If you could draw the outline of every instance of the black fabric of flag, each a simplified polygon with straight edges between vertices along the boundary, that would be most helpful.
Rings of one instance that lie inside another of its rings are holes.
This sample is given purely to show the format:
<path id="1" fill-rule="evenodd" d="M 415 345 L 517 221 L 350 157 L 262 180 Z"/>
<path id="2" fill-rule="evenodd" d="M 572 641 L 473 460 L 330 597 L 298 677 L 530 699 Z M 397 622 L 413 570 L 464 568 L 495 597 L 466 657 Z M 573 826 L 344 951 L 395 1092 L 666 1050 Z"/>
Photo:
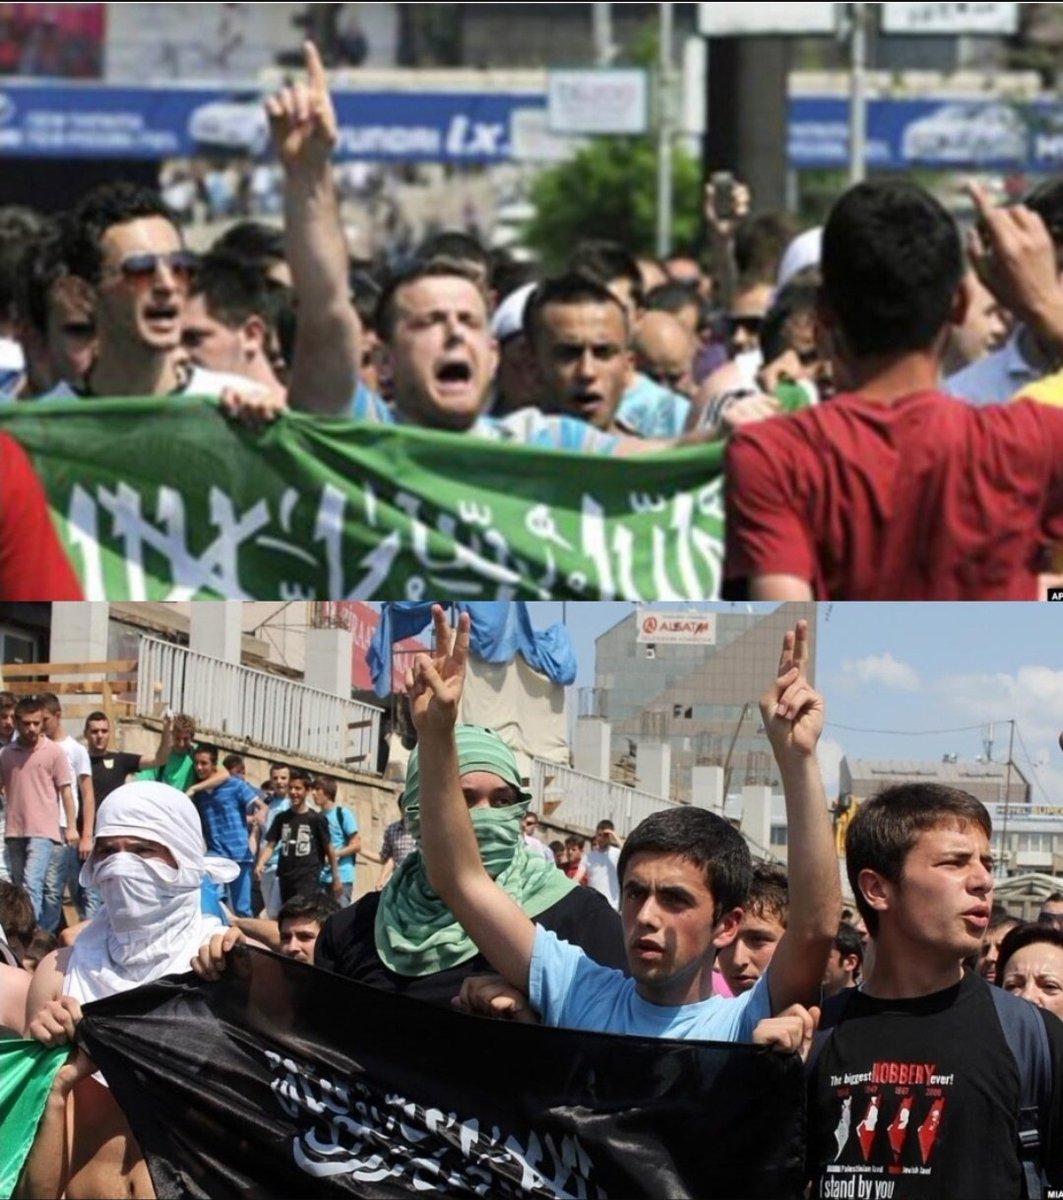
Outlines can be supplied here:
<path id="1" fill-rule="evenodd" d="M 645 1039 L 544 1028 L 479 1018 L 390 995 L 264 951 L 237 948 L 220 983 L 202 984 L 193 975 L 175 977 L 86 1006 L 79 1036 L 105 1076 L 145 1152 L 159 1199 L 358 1195 L 373 1200 L 434 1191 L 456 1196 L 600 1198 L 796 1197 L 801 1194 L 804 1147 L 803 1073 L 798 1058 L 757 1047 Z"/>

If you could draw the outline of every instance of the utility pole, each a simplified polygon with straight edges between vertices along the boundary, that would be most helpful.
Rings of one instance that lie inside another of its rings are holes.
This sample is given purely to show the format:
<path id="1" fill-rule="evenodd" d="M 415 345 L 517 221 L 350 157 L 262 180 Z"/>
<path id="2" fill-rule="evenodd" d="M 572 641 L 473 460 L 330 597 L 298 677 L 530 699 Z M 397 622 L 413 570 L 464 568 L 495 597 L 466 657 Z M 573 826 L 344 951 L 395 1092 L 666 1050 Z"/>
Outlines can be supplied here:
<path id="1" fill-rule="evenodd" d="M 1010 787 L 1015 729 L 1015 719 L 1009 721 L 1010 729 L 1008 758 L 1006 766 L 1004 798 L 1004 808 L 1001 835 L 1001 849 L 998 873 L 1002 879 L 1007 877 L 1007 832 L 1010 801 Z"/>
<path id="2" fill-rule="evenodd" d="M 849 5 L 850 29 L 850 93 L 849 116 L 849 186 L 862 182 L 866 177 L 867 114 L 866 84 L 867 64 L 867 24 L 869 17 L 869 5 L 865 3 L 853 3 Z"/>
<path id="3" fill-rule="evenodd" d="M 611 3 L 592 3 L 592 27 L 595 65 L 601 68 L 611 66 L 615 53 L 612 32 L 612 22 Z"/>
<path id="4" fill-rule="evenodd" d="M 660 45 L 658 89 L 658 155 L 656 255 L 662 260 L 671 252 L 673 192 L 674 90 L 673 51 L 674 3 L 659 3 L 659 35 Z"/>

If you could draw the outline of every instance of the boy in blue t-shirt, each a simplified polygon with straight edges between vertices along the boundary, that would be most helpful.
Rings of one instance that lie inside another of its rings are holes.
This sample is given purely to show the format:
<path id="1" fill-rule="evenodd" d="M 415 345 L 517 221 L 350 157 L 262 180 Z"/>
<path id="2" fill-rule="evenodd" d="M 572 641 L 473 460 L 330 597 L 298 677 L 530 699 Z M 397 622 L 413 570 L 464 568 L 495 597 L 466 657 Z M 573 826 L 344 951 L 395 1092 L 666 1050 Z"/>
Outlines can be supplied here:
<path id="1" fill-rule="evenodd" d="M 251 904 L 251 887 L 254 862 L 248 839 L 246 812 L 248 803 L 258 798 L 256 790 L 238 775 L 231 775 L 217 786 L 196 791 L 191 797 L 201 818 L 208 853 L 230 859 L 240 867 L 240 874 L 230 883 L 216 886 L 227 890 L 230 907 L 237 916 L 248 917 L 253 915 Z M 197 782 L 208 780 L 217 772 L 219 751 L 215 745 L 203 744 L 196 747 L 193 759 L 193 769 Z"/>
<path id="2" fill-rule="evenodd" d="M 732 1000 L 713 995 L 712 973 L 716 952 L 736 937 L 751 876 L 751 858 L 742 836 L 720 816 L 695 807 L 675 806 L 645 819 L 627 838 L 618 864 L 622 917 L 630 977 L 594 964 L 578 949 L 535 924 L 485 872 L 462 791 L 454 734 L 469 647 L 469 619 L 463 614 L 453 643 L 443 608 L 434 606 L 436 648 L 433 657 L 419 656 L 406 682 L 419 739 L 422 853 L 430 882 L 507 984 L 527 996 L 546 1024 L 606 1032 L 719 1041 L 760 1041 L 788 1049 L 805 1048 L 815 1019 L 800 1006 L 815 1004 L 840 913 L 840 890 L 833 837 L 815 753 L 823 722 L 823 699 L 807 684 L 808 626 L 803 620 L 785 636 L 777 677 L 760 700 L 762 719 L 782 775 L 789 828 L 790 922 L 768 972 L 744 995 Z M 780 1013 L 786 1021 L 765 1022 Z"/>
<path id="3" fill-rule="evenodd" d="M 347 808 L 336 803 L 337 785 L 335 780 L 324 776 L 314 779 L 312 791 L 315 807 L 326 817 L 331 843 L 335 851 L 339 867 L 339 876 L 342 887 L 341 905 L 345 906 L 351 904 L 356 876 L 356 856 L 362 846 L 356 816 Z M 323 889 L 332 884 L 332 872 L 326 865 L 321 871 L 321 881 Z"/>

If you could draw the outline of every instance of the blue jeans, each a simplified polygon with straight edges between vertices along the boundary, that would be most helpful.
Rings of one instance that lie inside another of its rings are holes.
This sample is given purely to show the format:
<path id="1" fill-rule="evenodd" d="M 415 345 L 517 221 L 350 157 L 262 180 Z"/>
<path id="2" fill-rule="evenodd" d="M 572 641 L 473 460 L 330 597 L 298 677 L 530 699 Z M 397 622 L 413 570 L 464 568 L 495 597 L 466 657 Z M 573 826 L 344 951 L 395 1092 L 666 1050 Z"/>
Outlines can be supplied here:
<path id="1" fill-rule="evenodd" d="M 39 921 L 40 926 L 51 933 L 57 933 L 63 916 L 63 894 L 69 889 L 71 900 L 76 903 L 78 887 L 78 876 L 81 865 L 77 847 L 64 843 L 54 844 L 43 889 L 42 909 Z"/>
<path id="2" fill-rule="evenodd" d="M 40 920 L 44 887 L 53 849 L 58 844 L 46 837 L 7 837 L 5 842 L 12 882 L 27 891 L 36 920 Z"/>

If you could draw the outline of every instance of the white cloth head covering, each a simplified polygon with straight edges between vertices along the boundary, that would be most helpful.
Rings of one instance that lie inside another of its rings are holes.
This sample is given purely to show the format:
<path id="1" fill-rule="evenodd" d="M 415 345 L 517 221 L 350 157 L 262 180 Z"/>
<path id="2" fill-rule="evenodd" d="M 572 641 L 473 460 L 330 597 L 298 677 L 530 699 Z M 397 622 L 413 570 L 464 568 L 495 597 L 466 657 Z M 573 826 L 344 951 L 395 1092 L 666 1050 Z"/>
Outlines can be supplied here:
<path id="1" fill-rule="evenodd" d="M 811 266 L 818 266 L 821 260 L 821 254 L 823 227 L 815 227 L 801 233 L 789 243 L 780 263 L 776 287 L 777 291 L 782 289 L 799 271 Z"/>
<path id="2" fill-rule="evenodd" d="M 504 298 L 494 313 L 491 324 L 491 334 L 499 343 L 522 332 L 524 315 L 529 298 L 536 288 L 537 283 L 529 283 L 516 289 Z"/>
<path id="3" fill-rule="evenodd" d="M 178 867 L 124 853 L 98 857 L 96 846 L 79 874 L 82 887 L 98 886 L 105 903 L 74 943 L 64 979 L 64 992 L 85 1003 L 145 984 L 168 974 L 187 972 L 191 958 L 205 941 L 225 928 L 218 919 L 202 912 L 200 886 L 205 879 L 226 883 L 240 874 L 238 865 L 228 860 L 206 855 L 200 818 L 191 800 L 172 786 L 152 781 L 138 781 L 118 787 L 100 805 L 95 838 L 132 837 L 159 843 L 171 850 Z M 108 909 L 108 894 L 112 895 L 113 912 Z"/>

